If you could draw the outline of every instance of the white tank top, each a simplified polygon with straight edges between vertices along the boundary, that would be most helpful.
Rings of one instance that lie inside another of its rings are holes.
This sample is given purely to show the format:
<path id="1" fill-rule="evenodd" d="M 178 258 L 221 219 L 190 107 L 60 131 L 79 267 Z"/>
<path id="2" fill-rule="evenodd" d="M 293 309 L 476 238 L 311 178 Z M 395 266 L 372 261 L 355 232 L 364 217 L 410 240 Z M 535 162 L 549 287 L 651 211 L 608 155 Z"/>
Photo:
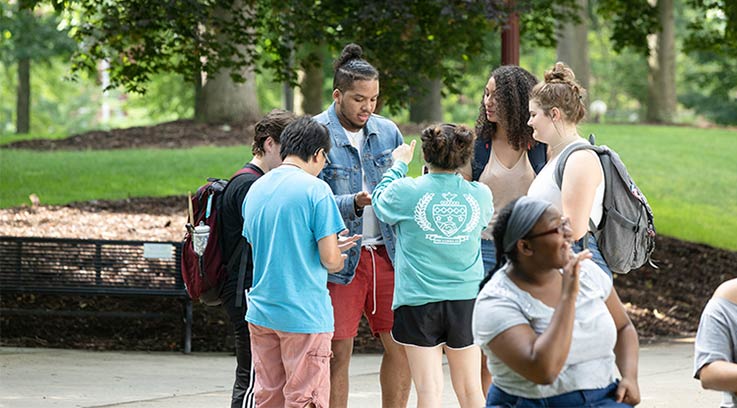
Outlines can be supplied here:
<path id="1" fill-rule="evenodd" d="M 546 163 L 546 164 L 531 184 L 527 195 L 531 197 L 542 199 L 549 201 L 562 212 L 562 198 L 561 191 L 555 180 L 555 171 L 560 155 L 559 155 Z M 590 220 L 597 226 L 601 220 L 603 211 L 603 199 L 605 187 L 602 165 L 599 165 L 599 170 L 602 175 L 602 180 L 595 190 L 595 194 L 589 216 Z M 589 143 L 581 138 L 573 142 L 565 147 L 578 143 Z M 596 153 L 592 151 L 587 152 L 596 156 Z"/>

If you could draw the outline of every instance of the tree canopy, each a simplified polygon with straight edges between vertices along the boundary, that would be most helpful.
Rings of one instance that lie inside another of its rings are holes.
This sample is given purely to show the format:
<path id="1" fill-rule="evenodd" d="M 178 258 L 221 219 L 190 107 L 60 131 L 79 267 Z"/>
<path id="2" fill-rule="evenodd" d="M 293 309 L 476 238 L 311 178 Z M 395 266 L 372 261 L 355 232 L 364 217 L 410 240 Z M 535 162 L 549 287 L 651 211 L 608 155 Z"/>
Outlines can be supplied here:
<path id="1" fill-rule="evenodd" d="M 684 43 L 685 51 L 708 50 L 718 53 L 725 53 L 733 51 L 737 46 L 737 2 L 729 0 L 684 0 L 685 5 L 696 11 L 695 17 L 688 25 L 688 30 Z M 647 0 L 598 0 L 596 12 L 603 17 L 610 19 L 613 27 L 611 37 L 614 48 L 618 51 L 628 47 L 647 55 L 649 51 L 647 40 L 647 36 L 656 32 L 660 29 L 657 19 L 657 4 Z"/>
<path id="2" fill-rule="evenodd" d="M 426 78 L 440 78 L 453 91 L 467 64 L 490 47 L 483 40 L 487 32 L 500 30 L 511 11 L 521 11 L 522 27 L 539 39 L 554 42 L 554 26 L 575 15 L 574 0 L 520 0 L 512 3 L 516 9 L 511 9 L 507 0 L 379 0 L 370 2 L 351 0 L 184 0 L 173 2 L 151 2 L 147 0 L 118 0 L 114 2 L 91 0 L 24 0 L 23 5 L 31 8 L 40 3 L 50 3 L 60 10 L 73 10 L 79 18 L 72 20 L 72 36 L 81 44 L 73 58 L 73 71 L 95 70 L 97 60 L 106 59 L 110 64 L 111 87 L 124 86 L 128 91 L 143 92 L 152 75 L 158 72 L 176 72 L 190 79 L 201 72 L 212 74 L 220 70 L 247 66 L 271 70 L 277 79 L 296 83 L 297 69 L 316 62 L 315 47 L 326 47 L 336 54 L 347 42 L 356 42 L 364 48 L 365 57 L 381 71 L 383 97 L 390 108 L 405 106 L 409 103 L 410 88 Z M 242 80 L 234 69 L 234 80 Z"/>
<path id="3" fill-rule="evenodd" d="M 67 30 L 58 28 L 60 20 L 58 14 L 41 11 L 34 13 L 27 9 L 22 9 L 3 2 L 0 6 L 0 61 L 7 64 L 11 64 L 23 59 L 36 60 L 46 60 L 52 57 L 71 53 L 75 47 L 73 40 L 68 35 Z"/>

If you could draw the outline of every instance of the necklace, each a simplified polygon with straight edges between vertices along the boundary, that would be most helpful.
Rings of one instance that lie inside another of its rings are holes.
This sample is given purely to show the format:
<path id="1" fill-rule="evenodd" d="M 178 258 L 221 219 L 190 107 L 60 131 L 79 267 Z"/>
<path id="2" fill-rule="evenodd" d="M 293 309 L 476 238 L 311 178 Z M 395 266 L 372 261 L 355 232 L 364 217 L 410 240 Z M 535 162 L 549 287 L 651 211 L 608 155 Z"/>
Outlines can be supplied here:
<path id="1" fill-rule="evenodd" d="M 284 162 L 283 161 L 282 165 L 286 165 L 296 167 L 302 170 L 305 170 L 302 167 L 294 163 Z"/>
<path id="2" fill-rule="evenodd" d="M 562 146 L 566 146 L 578 139 L 581 138 L 577 135 L 573 137 L 568 139 L 565 139 L 560 142 L 554 146 L 549 147 L 550 157 L 554 157 L 558 155 L 562 149 L 558 149 Z"/>

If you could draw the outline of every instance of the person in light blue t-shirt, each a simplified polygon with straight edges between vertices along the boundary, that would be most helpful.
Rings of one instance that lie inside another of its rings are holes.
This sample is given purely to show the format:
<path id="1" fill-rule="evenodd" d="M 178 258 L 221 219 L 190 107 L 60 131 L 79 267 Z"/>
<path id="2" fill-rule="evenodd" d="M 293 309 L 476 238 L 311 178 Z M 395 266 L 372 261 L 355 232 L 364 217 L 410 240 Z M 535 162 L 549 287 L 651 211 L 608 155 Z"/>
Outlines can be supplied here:
<path id="1" fill-rule="evenodd" d="M 261 177 L 252 186 L 243 203 L 243 235 L 253 247 L 253 285 L 247 296 L 248 304 L 246 319 L 249 324 L 254 364 L 257 376 L 255 399 L 258 407 L 308 406 L 328 406 L 330 388 L 329 373 L 330 347 L 333 329 L 333 312 L 327 286 L 327 275 L 342 270 L 346 256 L 340 252 L 353 247 L 360 236 L 338 239 L 338 233 L 346 229 L 329 186 L 316 177 L 326 163 L 330 140 L 327 128 L 308 117 L 301 117 L 285 128 L 281 136 L 282 165 Z"/>
<path id="2" fill-rule="evenodd" d="M 480 233 L 489 223 L 493 212 L 491 192 L 485 184 L 464 180 L 456 171 L 469 162 L 473 152 L 474 134 L 468 127 L 445 124 L 425 129 L 421 134 L 423 155 L 430 173 L 415 179 L 405 177 L 415 144 L 399 146 L 393 153 L 394 163 L 373 191 L 372 201 L 376 217 L 395 228 L 397 239 L 395 260 L 394 323 L 391 336 L 405 348 L 418 397 L 418 406 L 434 406 L 442 397 L 442 353 L 446 351 L 455 392 L 461 407 L 478 407 L 484 405 L 480 377 L 480 349 L 472 343 L 471 320 L 478 286 L 484 274 L 480 245 Z"/>

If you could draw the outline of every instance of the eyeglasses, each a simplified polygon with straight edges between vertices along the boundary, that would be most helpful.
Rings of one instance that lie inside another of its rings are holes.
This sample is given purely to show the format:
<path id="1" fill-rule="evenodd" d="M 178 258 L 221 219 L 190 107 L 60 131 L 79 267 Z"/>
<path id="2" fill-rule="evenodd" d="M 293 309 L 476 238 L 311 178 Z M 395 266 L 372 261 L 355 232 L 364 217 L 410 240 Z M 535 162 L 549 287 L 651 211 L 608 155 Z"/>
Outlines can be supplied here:
<path id="1" fill-rule="evenodd" d="M 543 236 L 557 233 L 563 235 L 566 229 L 570 229 L 570 219 L 567 217 L 561 217 L 561 224 L 554 228 L 546 231 L 531 235 L 527 236 L 525 239 L 529 240 L 535 238 Z"/>
<path id="2" fill-rule="evenodd" d="M 320 148 L 322 149 L 320 149 L 314 153 L 315 157 L 318 153 L 322 153 L 323 156 L 325 160 L 325 165 L 330 165 L 331 163 L 331 161 L 328 156 L 325 150 L 325 149 Z"/>

